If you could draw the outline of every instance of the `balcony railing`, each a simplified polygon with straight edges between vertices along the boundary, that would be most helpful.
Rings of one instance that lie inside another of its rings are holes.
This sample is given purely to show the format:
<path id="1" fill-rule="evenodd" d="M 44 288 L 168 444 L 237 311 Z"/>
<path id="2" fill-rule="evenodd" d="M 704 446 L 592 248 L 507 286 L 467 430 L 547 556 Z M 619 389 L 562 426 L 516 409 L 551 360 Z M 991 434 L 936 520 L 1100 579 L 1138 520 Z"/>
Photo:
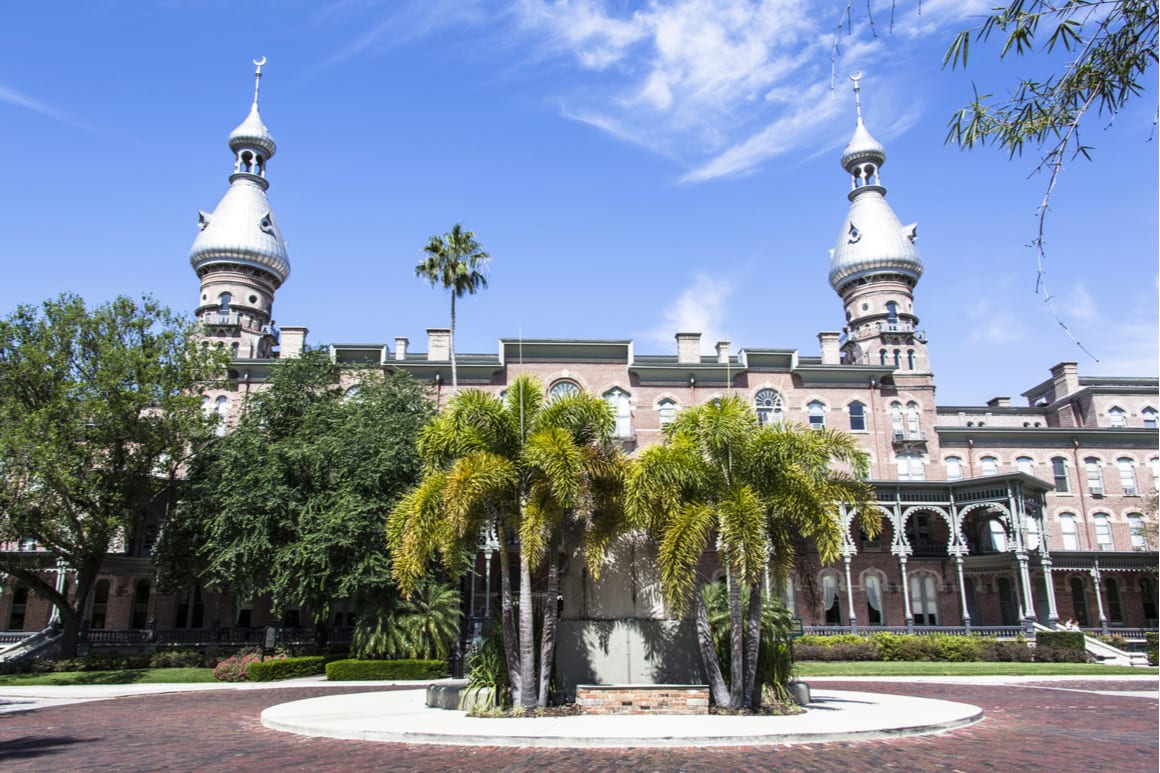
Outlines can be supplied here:
<path id="1" fill-rule="evenodd" d="M 238 327 L 241 323 L 241 315 L 237 312 L 230 312 L 226 313 L 218 312 L 212 312 L 203 317 L 203 322 L 206 326 L 219 327 Z"/>

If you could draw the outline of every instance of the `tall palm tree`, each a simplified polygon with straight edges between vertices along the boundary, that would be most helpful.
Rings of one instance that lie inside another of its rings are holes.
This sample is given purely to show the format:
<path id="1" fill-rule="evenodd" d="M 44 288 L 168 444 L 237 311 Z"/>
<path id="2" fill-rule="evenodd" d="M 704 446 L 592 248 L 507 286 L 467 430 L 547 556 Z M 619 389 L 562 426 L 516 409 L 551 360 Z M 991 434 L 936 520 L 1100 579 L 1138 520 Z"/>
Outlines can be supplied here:
<path id="1" fill-rule="evenodd" d="M 510 557 L 506 548 L 499 551 L 501 612 L 505 654 L 512 689 L 518 706 L 546 705 L 553 657 L 558 571 L 558 546 L 566 530 L 582 530 L 586 536 L 585 555 L 591 572 L 598 572 L 607 546 L 623 526 L 621 487 L 625 462 L 609 444 L 615 421 L 605 401 L 580 393 L 546 402 L 539 381 L 522 375 L 513 382 L 502 399 L 478 389 L 455 394 L 444 411 L 426 426 L 418 444 L 424 465 L 423 478 L 389 515 L 387 529 L 393 560 L 393 575 L 405 595 L 414 592 L 431 560 L 438 555 L 448 572 L 457 572 L 463 551 L 474 551 L 479 532 L 492 529 L 506 547 L 516 537 L 520 579 L 517 628 L 510 579 Z M 536 680 L 533 623 L 532 574 L 547 563 L 548 587 L 544 602 L 539 679 Z"/>
<path id="2" fill-rule="evenodd" d="M 796 534 L 815 540 L 822 562 L 833 561 L 840 553 L 845 525 L 841 522 L 840 503 L 854 508 L 862 526 L 870 534 L 878 532 L 878 517 L 869 505 L 872 492 L 863 481 L 868 462 L 852 437 L 836 431 L 807 429 L 798 425 L 760 426 L 751 407 L 734 394 L 684 411 L 666 430 L 666 444 L 644 449 L 633 466 L 627 486 L 627 508 L 630 519 L 646 528 L 658 542 L 658 567 L 664 596 L 678 615 L 693 605 L 700 652 L 715 704 L 737 708 L 759 704 L 761 696 L 754 692 L 762 624 L 761 590 L 767 569 L 772 571 L 779 586 L 786 581 L 793 562 L 792 540 Z M 716 546 L 728 578 L 730 627 L 730 676 L 727 687 L 715 650 L 701 589 L 708 579 L 697 571 L 705 551 Z"/>
<path id="3" fill-rule="evenodd" d="M 457 387 L 457 375 L 455 355 L 456 298 L 487 287 L 487 278 L 481 271 L 488 263 L 490 256 L 475 239 L 473 232 L 464 230 L 457 222 L 447 234 L 431 236 L 423 251 L 426 257 L 414 268 L 416 276 L 424 279 L 433 287 L 439 286 L 451 291 L 450 340 L 450 356 L 453 388 Z"/>

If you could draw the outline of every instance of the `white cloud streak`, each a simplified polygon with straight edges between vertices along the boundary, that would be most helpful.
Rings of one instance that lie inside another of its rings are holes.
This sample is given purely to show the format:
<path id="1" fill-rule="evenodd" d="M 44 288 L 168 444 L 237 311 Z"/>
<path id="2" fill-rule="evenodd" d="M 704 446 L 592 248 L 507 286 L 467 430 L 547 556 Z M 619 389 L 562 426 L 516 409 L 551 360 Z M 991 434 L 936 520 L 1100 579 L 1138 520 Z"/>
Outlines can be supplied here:
<path id="1" fill-rule="evenodd" d="M 68 125 L 81 128 L 85 127 L 49 105 L 41 101 L 13 89 L 0 84 L 0 103 L 4 103 L 32 111 Z"/>
<path id="2" fill-rule="evenodd" d="M 642 336 L 658 344 L 672 345 L 674 332 L 698 332 L 702 334 L 702 353 L 709 353 L 717 341 L 727 339 L 725 317 L 729 299 L 734 289 L 732 283 L 703 274 L 696 274 L 693 279 L 692 285 L 683 291 L 662 313 L 663 323 Z"/>

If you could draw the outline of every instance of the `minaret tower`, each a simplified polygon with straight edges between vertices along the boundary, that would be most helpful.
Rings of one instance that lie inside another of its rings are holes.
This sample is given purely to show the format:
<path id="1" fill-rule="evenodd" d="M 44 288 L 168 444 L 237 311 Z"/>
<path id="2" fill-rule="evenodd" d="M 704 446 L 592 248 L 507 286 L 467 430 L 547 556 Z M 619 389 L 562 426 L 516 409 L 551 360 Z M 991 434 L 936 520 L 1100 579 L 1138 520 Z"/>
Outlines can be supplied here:
<path id="1" fill-rule="evenodd" d="M 259 94 L 262 69 L 266 59 L 254 60 L 256 67 L 253 103 L 247 118 L 229 134 L 228 144 L 235 157 L 234 171 L 229 177 L 230 187 L 212 214 L 199 210 L 199 233 L 191 249 L 190 261 L 200 280 L 200 300 L 196 314 L 203 327 L 204 340 L 211 345 L 231 350 L 235 358 L 271 358 L 278 340 L 271 316 L 275 292 L 289 276 L 290 268 L 286 246 L 267 199 L 266 167 L 277 146 L 259 114 Z"/>
<path id="2" fill-rule="evenodd" d="M 930 374 L 930 368 L 924 333 L 916 328 L 919 321 L 914 311 L 913 290 L 923 271 L 923 264 L 916 246 L 917 224 L 903 226 L 885 199 L 886 190 L 880 183 L 880 170 L 886 158 L 885 148 L 864 127 L 860 101 L 860 72 L 852 76 L 857 114 L 857 127 L 841 158 L 842 167 L 851 175 L 850 207 L 831 255 L 830 283 L 844 303 L 846 323 L 842 352 L 843 362 L 893 366 L 898 374 Z"/>

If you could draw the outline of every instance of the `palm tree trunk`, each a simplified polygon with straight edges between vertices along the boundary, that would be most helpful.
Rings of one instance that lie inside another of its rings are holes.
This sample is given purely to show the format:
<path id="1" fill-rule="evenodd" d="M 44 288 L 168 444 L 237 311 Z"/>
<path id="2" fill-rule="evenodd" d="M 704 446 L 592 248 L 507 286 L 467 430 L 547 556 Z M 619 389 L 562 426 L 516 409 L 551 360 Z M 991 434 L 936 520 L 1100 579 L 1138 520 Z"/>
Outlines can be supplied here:
<path id="1" fill-rule="evenodd" d="M 541 645 L 538 706 L 548 706 L 549 688 L 554 661 L 554 648 L 558 614 L 557 602 L 559 579 L 558 554 L 553 546 L 548 553 L 548 573 L 547 592 L 544 600 L 542 640 Z"/>
<path id="2" fill-rule="evenodd" d="M 743 706 L 745 664 L 744 631 L 744 618 L 741 599 L 741 584 L 735 571 L 730 568 L 729 573 L 730 642 L 731 663 L 730 690 L 730 707 L 737 708 Z"/>
<path id="3" fill-rule="evenodd" d="M 520 559 L 519 620 L 519 643 L 520 667 L 522 678 L 519 693 L 519 706 L 526 708 L 534 708 L 537 699 L 535 676 L 534 627 L 534 614 L 531 587 L 531 570 L 521 551 Z"/>
<path id="4" fill-rule="evenodd" d="M 707 614 L 701 594 L 702 587 L 698 586 L 693 593 L 693 599 L 697 640 L 713 703 L 719 706 L 728 706 L 730 702 L 730 695 L 720 668 L 708 621 Z"/>
<path id="5" fill-rule="evenodd" d="M 756 679 L 762 631 L 762 605 L 761 590 L 759 584 L 750 585 L 747 615 L 745 670 L 745 677 L 743 697 L 743 705 L 755 709 L 759 708 L 762 700 L 761 690 L 756 683 Z"/>
<path id="6" fill-rule="evenodd" d="M 451 366 L 452 382 L 453 391 L 457 389 L 457 374 L 455 352 L 455 336 L 456 316 L 455 305 L 456 295 L 454 286 L 451 291 L 451 307 L 450 330 L 449 350 Z"/>
<path id="7" fill-rule="evenodd" d="M 517 656 L 519 641 L 515 626 L 510 578 L 510 559 L 506 547 L 506 534 L 503 526 L 499 525 L 500 546 L 499 553 L 501 573 L 500 583 L 501 599 L 501 623 L 503 635 L 505 659 L 509 676 L 509 683 L 514 695 L 519 695 L 522 688 L 522 676 L 520 670 L 520 662 Z"/>

